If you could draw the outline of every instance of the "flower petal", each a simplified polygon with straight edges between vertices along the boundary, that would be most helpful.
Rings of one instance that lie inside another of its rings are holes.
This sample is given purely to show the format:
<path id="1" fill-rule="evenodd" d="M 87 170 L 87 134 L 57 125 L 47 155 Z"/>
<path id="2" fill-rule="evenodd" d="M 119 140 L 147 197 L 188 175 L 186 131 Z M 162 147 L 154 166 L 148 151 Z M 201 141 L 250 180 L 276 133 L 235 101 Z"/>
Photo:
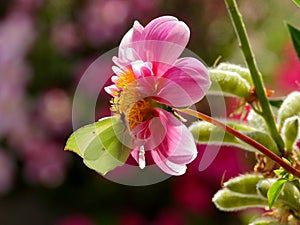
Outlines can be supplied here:
<path id="1" fill-rule="evenodd" d="M 172 67 L 161 77 L 157 83 L 157 91 L 155 95 L 156 99 L 161 103 L 177 107 L 183 107 L 191 105 L 199 101 L 203 98 L 205 94 L 208 90 L 211 84 L 209 76 L 208 71 L 204 65 L 198 60 L 194 58 L 190 57 L 186 57 L 176 61 L 173 67 Z"/>
<path id="2" fill-rule="evenodd" d="M 114 57 L 113 60 L 118 66 L 122 66 L 123 67 L 127 66 L 133 61 L 140 60 L 138 53 L 135 49 L 133 44 L 134 42 L 138 42 L 142 40 L 142 33 L 144 29 L 144 27 L 137 21 L 135 21 L 132 28 L 125 34 L 119 46 L 118 57 Z"/>
<path id="3" fill-rule="evenodd" d="M 154 149 L 153 148 L 151 152 L 153 159 L 158 166 L 165 172 L 172 175 L 180 175 L 184 173 L 186 169 L 186 164 L 190 163 L 196 158 L 197 152 L 196 146 L 192 135 L 189 131 L 187 127 L 183 124 L 171 113 L 165 111 L 161 109 L 155 109 L 160 119 L 166 126 L 166 134 L 162 142 Z M 151 132 L 155 132 L 159 129 L 156 129 Z"/>
<path id="4" fill-rule="evenodd" d="M 138 53 L 142 60 L 154 62 L 159 63 L 156 67 L 158 71 L 153 71 L 158 75 L 165 71 L 163 71 L 163 64 L 172 65 L 175 61 L 181 54 L 189 41 L 190 33 L 188 26 L 184 22 L 180 21 L 176 18 L 171 16 L 162 16 L 151 21 L 145 28 L 142 34 L 143 39 L 143 43 L 139 44 L 140 46 L 136 45 L 138 48 Z"/>
<path id="5" fill-rule="evenodd" d="M 119 65 L 126 66 L 131 62 L 137 60 L 142 60 L 146 62 L 156 62 L 157 64 L 155 74 L 161 74 L 164 70 L 164 66 L 160 64 L 172 65 L 182 52 L 188 43 L 190 32 L 188 26 L 183 22 L 172 16 L 162 16 L 151 21 L 145 28 L 136 21 L 131 30 L 129 30 L 123 38 L 120 44 L 118 58 L 114 58 L 115 63 Z"/>

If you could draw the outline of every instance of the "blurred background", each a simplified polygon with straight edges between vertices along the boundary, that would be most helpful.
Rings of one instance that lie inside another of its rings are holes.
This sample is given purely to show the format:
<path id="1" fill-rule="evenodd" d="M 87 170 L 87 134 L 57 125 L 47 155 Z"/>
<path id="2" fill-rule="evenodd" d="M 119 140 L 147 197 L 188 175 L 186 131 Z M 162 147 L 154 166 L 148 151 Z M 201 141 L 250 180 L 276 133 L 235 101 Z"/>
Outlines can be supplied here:
<path id="1" fill-rule="evenodd" d="M 205 171 L 199 172 L 198 167 L 204 147 L 200 145 L 198 158 L 189 166 L 186 174 L 179 177 L 172 177 L 158 184 L 144 187 L 133 187 L 117 184 L 107 180 L 86 167 L 77 155 L 63 151 L 65 141 L 72 131 L 72 100 L 79 80 L 90 63 L 102 54 L 118 45 L 123 36 L 137 18 L 143 26 L 159 15 L 173 15 L 187 23 L 191 30 L 191 39 L 187 47 L 201 57 L 210 67 L 220 55 L 223 60 L 243 65 L 243 61 L 223 2 L 219 0 L 154 0 L 150 1 L 134 0 L 0 0 L 0 225 L 169 225 L 202 224 L 208 225 L 219 224 L 245 224 L 256 212 L 228 213 L 219 212 L 211 202 L 212 195 L 221 187 L 222 181 L 243 172 L 250 171 L 253 165 L 253 156 L 237 149 L 222 148 L 212 165 Z M 259 65 L 269 88 L 276 90 L 276 95 L 280 96 L 299 88 L 300 64 L 296 57 L 284 21 L 288 21 L 296 27 L 300 27 L 300 10 L 290 1 L 272 0 L 274 1 L 244 0 L 239 2 Z M 108 105 L 100 102 L 95 120 L 109 113 Z M 104 94 L 100 98 L 107 103 L 110 97 Z M 86 91 L 90 91 L 93 81 L 85 85 Z"/>

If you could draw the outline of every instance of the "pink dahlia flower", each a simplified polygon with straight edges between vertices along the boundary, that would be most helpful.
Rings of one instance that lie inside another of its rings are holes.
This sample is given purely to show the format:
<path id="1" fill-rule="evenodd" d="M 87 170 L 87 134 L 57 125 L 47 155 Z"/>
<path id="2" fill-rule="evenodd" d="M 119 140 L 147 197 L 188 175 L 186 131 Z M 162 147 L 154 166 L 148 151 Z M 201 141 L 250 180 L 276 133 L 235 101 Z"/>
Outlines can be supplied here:
<path id="1" fill-rule="evenodd" d="M 210 81 L 207 69 L 199 60 L 191 57 L 178 58 L 182 53 L 188 42 L 190 33 L 186 24 L 171 16 L 164 16 L 152 20 L 149 24 L 143 27 L 139 22 L 135 21 L 132 29 L 129 30 L 120 43 L 118 57 L 114 57 L 113 60 L 116 64 L 113 68 L 115 75 L 111 77 L 114 84 L 105 88 L 106 91 L 114 97 L 112 101 L 112 111 L 125 122 L 132 138 L 131 143 L 132 150 L 131 153 L 142 169 L 146 166 L 145 151 L 150 151 L 153 161 L 166 173 L 173 175 L 180 175 L 185 173 L 186 165 L 195 159 L 197 152 L 196 146 L 192 135 L 184 124 L 177 118 L 175 113 L 176 107 L 187 107 L 201 100 L 207 91 L 210 85 Z"/>

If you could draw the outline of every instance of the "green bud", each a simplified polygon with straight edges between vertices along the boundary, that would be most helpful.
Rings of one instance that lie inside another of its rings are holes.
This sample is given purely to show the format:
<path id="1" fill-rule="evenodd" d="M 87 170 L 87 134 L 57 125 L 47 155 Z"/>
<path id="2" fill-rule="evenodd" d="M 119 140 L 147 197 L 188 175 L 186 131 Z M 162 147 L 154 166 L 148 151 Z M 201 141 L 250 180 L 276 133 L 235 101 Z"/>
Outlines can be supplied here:
<path id="1" fill-rule="evenodd" d="M 297 142 L 299 134 L 299 117 L 297 116 L 293 116 L 295 117 L 291 117 L 285 120 L 281 131 L 282 136 L 285 143 L 286 148 L 288 152 L 291 152 L 293 148 L 295 143 Z"/>
<path id="2" fill-rule="evenodd" d="M 285 225 L 285 224 L 278 222 L 279 221 L 274 218 L 270 217 L 264 217 L 256 219 L 249 224 L 250 225 Z"/>
<path id="3" fill-rule="evenodd" d="M 222 129 L 208 122 L 204 121 L 199 121 L 194 123 L 189 127 L 189 129 L 194 137 L 196 142 L 199 143 L 203 143 L 227 146 L 235 146 L 248 151 L 257 151 L 253 147 L 249 145 L 242 142 L 233 135 L 226 132 Z M 237 130 L 244 132 L 250 132 L 255 130 L 253 128 L 243 124 L 239 123 L 235 123 L 232 121 L 228 122 L 227 121 L 227 125 Z"/>
<path id="4" fill-rule="evenodd" d="M 250 91 L 251 86 L 249 82 L 245 79 L 240 76 L 237 72 L 227 71 L 216 69 L 211 69 L 209 72 L 212 83 L 210 90 L 212 92 L 221 92 L 221 91 L 225 94 L 236 96 L 244 98 L 248 96 Z"/>
<path id="5" fill-rule="evenodd" d="M 231 191 L 243 194 L 250 194 L 257 195 L 257 191 L 256 188 L 258 181 L 262 180 L 263 179 L 263 175 L 259 174 L 244 174 L 233 178 L 224 183 L 224 187 L 230 190 Z"/>
<path id="6" fill-rule="evenodd" d="M 258 131 L 254 131 L 250 132 L 244 132 L 244 134 L 253 139 L 261 144 L 266 147 L 274 153 L 278 155 L 280 155 L 280 153 L 275 142 L 270 135 L 264 132 Z"/>
<path id="7" fill-rule="evenodd" d="M 225 189 L 220 190 L 214 195 L 213 199 L 214 205 L 215 203 L 216 207 L 223 211 L 236 211 L 248 208 L 258 207 L 262 207 L 265 208 L 268 204 L 267 200 L 257 195 L 256 196 L 252 195 L 238 194 L 240 193 L 233 192 L 225 188 Z"/>
<path id="8" fill-rule="evenodd" d="M 286 181 L 283 189 L 278 197 L 277 202 L 288 206 L 297 211 L 300 209 L 300 194 L 298 189 L 292 182 L 288 181 Z M 277 179 L 270 178 L 268 179 L 262 180 L 258 182 L 257 186 L 257 190 L 260 195 L 265 198 L 267 198 L 268 191 L 273 184 L 276 180 Z"/>
<path id="9" fill-rule="evenodd" d="M 295 116 L 300 116 L 300 92 L 295 91 L 295 92 L 290 93 L 284 101 L 279 109 L 278 113 L 278 117 L 279 125 L 282 126 L 283 126 L 285 120 L 288 118 Z"/>
<path id="10" fill-rule="evenodd" d="M 227 63 L 221 63 L 215 68 L 221 70 L 234 72 L 238 73 L 241 77 L 248 81 L 249 84 L 252 84 L 252 80 L 250 72 L 248 68 L 245 68 L 238 65 Z"/>
<path id="11" fill-rule="evenodd" d="M 258 130 L 263 132 L 267 132 L 268 130 L 266 123 L 263 117 L 255 112 L 254 110 L 251 110 L 247 117 L 247 121 L 248 121 L 250 125 Z"/>

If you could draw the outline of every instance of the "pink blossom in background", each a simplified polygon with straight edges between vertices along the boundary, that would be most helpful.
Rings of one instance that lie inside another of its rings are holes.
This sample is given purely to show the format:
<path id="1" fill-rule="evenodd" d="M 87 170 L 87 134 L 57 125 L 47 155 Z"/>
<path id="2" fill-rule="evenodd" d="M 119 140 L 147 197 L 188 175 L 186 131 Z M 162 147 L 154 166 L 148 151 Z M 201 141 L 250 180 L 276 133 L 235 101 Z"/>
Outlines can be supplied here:
<path id="1" fill-rule="evenodd" d="M 120 213 L 117 220 L 117 225 L 143 225 L 147 224 L 145 218 L 142 217 L 144 216 L 135 211 L 131 211 L 127 210 L 125 211 Z"/>
<path id="2" fill-rule="evenodd" d="M 207 186 L 207 179 L 203 179 L 196 175 L 188 175 L 188 174 L 181 178 L 176 182 L 172 191 L 174 195 L 175 202 L 186 211 L 198 214 L 199 213 L 203 214 L 206 213 L 210 213 L 213 208 L 213 205 L 210 198 L 214 195 L 213 190 Z"/>
<path id="3" fill-rule="evenodd" d="M 16 3 L 16 9 L 22 11 L 30 13 L 35 13 L 35 12 L 38 8 L 42 6 L 45 1 L 46 0 L 17 0 L 15 1 Z"/>
<path id="4" fill-rule="evenodd" d="M 193 137 L 185 125 L 178 120 L 173 114 L 159 107 L 159 103 L 174 107 L 185 107 L 193 104 L 201 100 L 207 91 L 210 85 L 208 72 L 204 65 L 197 59 L 190 57 L 178 58 L 184 49 L 188 42 L 190 33 L 186 24 L 171 16 L 164 16 L 152 20 L 149 24 L 144 27 L 136 20 L 132 28 L 128 31 L 123 38 L 119 47 L 119 52 L 118 57 L 114 57 L 113 60 L 117 66 L 113 67 L 115 75 L 111 77 L 114 84 L 105 88 L 106 91 L 114 97 L 116 115 L 123 115 L 127 126 L 133 139 L 132 142 L 133 147 L 132 154 L 141 168 L 146 166 L 145 151 L 151 151 L 151 155 L 155 163 L 166 173 L 173 175 L 180 175 L 185 173 L 186 165 L 195 159 L 197 152 Z"/>
<path id="5" fill-rule="evenodd" d="M 129 8 L 128 1 L 116 0 L 105 1 L 101 0 L 91 0 L 87 2 L 82 11 L 81 20 L 83 32 L 91 44 L 96 46 L 106 41 L 113 40 L 124 32 L 124 28 L 128 18 L 129 14 Z"/>
<path id="6" fill-rule="evenodd" d="M 35 31 L 34 22 L 30 16 L 25 13 L 21 11 L 13 11 L 9 14 L 8 14 L 4 20 L 0 22 L 0 63 L 8 63 L 12 61 L 18 61 L 23 59 L 28 52 L 32 45 L 35 38 Z"/>
<path id="7" fill-rule="evenodd" d="M 53 26 L 51 33 L 51 39 L 57 50 L 64 54 L 70 54 L 72 53 L 80 47 L 82 41 L 81 38 L 79 30 L 78 25 L 73 22 L 69 21 L 61 21 L 59 22 Z"/>
<path id="8" fill-rule="evenodd" d="M 64 179 L 66 171 L 66 155 L 61 150 L 62 146 L 60 144 L 36 138 L 34 138 L 23 144 L 22 157 L 24 164 L 23 172 L 25 178 L 27 182 L 35 184 L 41 184 L 45 186 L 54 187 L 59 185 Z"/>
<path id="9" fill-rule="evenodd" d="M 14 9 L 7 14 L 0 23 L 0 102 L 0 136 L 5 136 L 15 131 L 24 113 L 26 106 L 25 92 L 27 83 L 30 77 L 31 71 L 29 66 L 25 60 L 25 58 L 32 45 L 35 38 L 35 30 L 34 23 L 31 17 L 24 12 Z"/>
<path id="10" fill-rule="evenodd" d="M 163 1 L 159 0 L 146 1 L 144 0 L 131 0 L 130 3 L 131 12 L 130 15 L 132 19 L 140 18 L 143 17 L 147 16 L 151 16 L 151 14 L 156 14 L 159 9 L 160 3 Z"/>
<path id="11" fill-rule="evenodd" d="M 300 62 L 293 47 L 289 45 L 285 50 L 283 54 L 284 54 L 283 61 L 279 66 L 279 67 L 276 71 L 276 77 L 279 79 L 276 79 L 279 91 L 280 90 L 284 90 L 285 94 L 286 94 L 291 91 L 300 90 Z"/>
<path id="12" fill-rule="evenodd" d="M 42 95 L 40 101 L 38 105 L 39 109 L 38 110 L 38 114 L 40 118 L 40 124 L 42 124 L 49 129 L 56 133 L 63 133 L 70 129 L 71 123 L 72 114 L 71 112 L 72 108 L 72 104 L 71 99 L 64 90 L 56 88 L 49 90 Z"/>
<path id="13" fill-rule="evenodd" d="M 180 210 L 177 211 L 173 209 L 166 209 L 168 210 L 163 210 L 159 213 L 154 221 L 149 224 L 154 225 L 185 225 L 186 223 L 184 220 L 182 211 Z"/>

